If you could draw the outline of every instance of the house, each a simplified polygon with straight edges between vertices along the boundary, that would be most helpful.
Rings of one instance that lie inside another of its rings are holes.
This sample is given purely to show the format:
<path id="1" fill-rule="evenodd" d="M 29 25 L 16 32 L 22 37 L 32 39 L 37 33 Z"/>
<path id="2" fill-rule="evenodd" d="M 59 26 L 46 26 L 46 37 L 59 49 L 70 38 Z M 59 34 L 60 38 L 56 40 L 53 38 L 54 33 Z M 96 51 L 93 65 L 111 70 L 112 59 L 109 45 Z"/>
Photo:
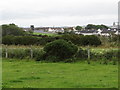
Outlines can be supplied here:
<path id="1" fill-rule="evenodd" d="M 75 31 L 75 28 L 73 27 L 38 27 L 40 28 L 35 28 L 35 31 L 38 31 L 36 30 L 41 31 L 53 33 L 58 33 L 59 32 L 64 33 L 64 31 L 65 29 L 69 31 Z"/>
<path id="2" fill-rule="evenodd" d="M 89 35 L 98 35 L 98 31 L 96 30 L 83 30 L 81 31 L 75 32 L 76 34 Z"/>
<path id="3" fill-rule="evenodd" d="M 114 24 L 114 28 L 106 29 L 100 30 L 102 29 L 94 30 L 83 30 L 79 31 L 74 28 L 76 27 L 38 27 L 34 28 L 34 32 L 41 33 L 58 33 L 59 32 L 64 33 L 65 30 L 69 32 L 74 31 L 76 35 L 77 34 L 88 35 L 98 35 L 105 36 L 109 36 L 113 34 L 120 35 L 120 29 L 119 32 L 115 26 Z M 30 31 L 32 29 L 28 28 L 23 28 L 25 32 L 26 31 Z"/>
<path id="4" fill-rule="evenodd" d="M 107 30 L 102 30 L 102 32 L 98 35 L 105 36 L 109 36 L 116 33 L 117 31 L 118 30 L 108 29 L 109 30 L 105 29 Z"/>
<path id="5" fill-rule="evenodd" d="M 102 36 L 110 36 L 110 34 L 108 30 L 104 30 L 99 34 Z"/>
<path id="6" fill-rule="evenodd" d="M 64 29 L 60 27 L 50 27 L 48 30 L 48 32 L 57 33 L 58 32 L 62 32 L 63 34 L 64 30 Z"/>
<path id="7" fill-rule="evenodd" d="M 120 35 L 120 30 L 119 30 L 115 32 L 115 35 Z"/>

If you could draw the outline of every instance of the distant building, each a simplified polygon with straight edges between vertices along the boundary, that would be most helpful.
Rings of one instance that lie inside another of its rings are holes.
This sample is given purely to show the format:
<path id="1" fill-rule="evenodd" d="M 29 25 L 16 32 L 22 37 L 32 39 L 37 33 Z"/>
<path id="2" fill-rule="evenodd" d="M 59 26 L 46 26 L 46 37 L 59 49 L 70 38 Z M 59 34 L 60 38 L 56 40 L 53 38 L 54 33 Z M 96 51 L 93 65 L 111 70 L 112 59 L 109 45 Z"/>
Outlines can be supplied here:
<path id="1" fill-rule="evenodd" d="M 59 32 L 64 33 L 64 31 L 65 29 L 69 31 L 75 31 L 75 28 L 73 27 L 37 27 L 33 30 L 36 32 L 40 32 L 40 31 L 44 32 L 57 33 Z"/>
<path id="2" fill-rule="evenodd" d="M 98 35 L 98 31 L 96 30 L 83 30 L 78 32 L 80 33 L 78 34 L 89 35 Z"/>
<path id="3" fill-rule="evenodd" d="M 120 35 L 120 31 L 116 31 L 115 33 L 116 35 Z"/>
<path id="4" fill-rule="evenodd" d="M 34 31 L 34 25 L 31 25 L 30 28 L 30 30 Z"/>
<path id="5" fill-rule="evenodd" d="M 73 31 L 75 34 L 90 35 L 94 35 L 109 36 L 114 34 L 119 35 L 120 35 L 120 30 L 118 31 L 117 27 L 119 26 L 115 24 L 117 23 L 113 23 L 113 26 L 111 28 L 107 29 L 104 29 L 100 30 L 102 29 L 94 30 L 88 30 L 84 29 L 80 31 L 76 30 L 75 27 L 35 27 L 31 25 L 31 27 L 29 28 L 23 28 L 25 32 L 26 31 L 34 30 L 34 32 L 41 33 L 58 33 L 59 32 L 64 33 L 65 31 L 69 32 Z"/>
<path id="6" fill-rule="evenodd" d="M 114 21 L 113 26 L 110 27 L 111 30 L 117 30 L 118 28 L 118 23 L 115 23 Z"/>

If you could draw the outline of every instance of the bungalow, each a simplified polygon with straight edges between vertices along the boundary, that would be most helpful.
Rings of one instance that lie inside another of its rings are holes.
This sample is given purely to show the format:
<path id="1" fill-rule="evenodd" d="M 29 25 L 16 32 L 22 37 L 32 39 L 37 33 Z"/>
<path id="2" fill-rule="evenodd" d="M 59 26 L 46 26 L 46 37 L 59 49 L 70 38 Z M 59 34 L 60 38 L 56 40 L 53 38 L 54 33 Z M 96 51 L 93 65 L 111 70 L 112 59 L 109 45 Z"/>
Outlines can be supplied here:
<path id="1" fill-rule="evenodd" d="M 81 30 L 83 31 L 76 32 L 76 34 L 89 35 L 98 35 L 98 31 L 96 30 Z"/>
<path id="2" fill-rule="evenodd" d="M 50 28 L 49 27 L 48 32 L 56 33 L 57 32 L 64 32 L 64 29 L 60 27 L 52 27 L 54 28 Z"/>
<path id="3" fill-rule="evenodd" d="M 73 27 L 37 27 L 37 29 L 36 27 L 34 31 L 39 31 L 37 32 L 42 31 L 46 32 L 55 33 L 62 32 L 63 33 L 65 29 L 69 31 L 75 31 L 75 28 Z"/>
<path id="4" fill-rule="evenodd" d="M 120 35 L 120 30 L 118 31 L 115 32 L 116 35 Z"/>
<path id="5" fill-rule="evenodd" d="M 99 34 L 102 36 L 110 36 L 110 34 L 108 30 L 104 30 Z"/>

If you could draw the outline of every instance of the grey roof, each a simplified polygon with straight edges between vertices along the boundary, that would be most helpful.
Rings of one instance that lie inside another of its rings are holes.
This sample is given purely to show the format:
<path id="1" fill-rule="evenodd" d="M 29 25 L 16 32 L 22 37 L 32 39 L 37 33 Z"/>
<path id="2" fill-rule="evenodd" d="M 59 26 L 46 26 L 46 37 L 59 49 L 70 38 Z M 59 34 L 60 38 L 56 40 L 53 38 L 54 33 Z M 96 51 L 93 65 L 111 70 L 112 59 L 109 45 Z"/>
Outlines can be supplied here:
<path id="1" fill-rule="evenodd" d="M 100 33 L 115 33 L 117 31 L 109 30 L 104 30 Z"/>
<path id="2" fill-rule="evenodd" d="M 80 33 L 98 33 L 98 31 L 96 30 L 82 30 L 84 31 L 80 31 Z"/>

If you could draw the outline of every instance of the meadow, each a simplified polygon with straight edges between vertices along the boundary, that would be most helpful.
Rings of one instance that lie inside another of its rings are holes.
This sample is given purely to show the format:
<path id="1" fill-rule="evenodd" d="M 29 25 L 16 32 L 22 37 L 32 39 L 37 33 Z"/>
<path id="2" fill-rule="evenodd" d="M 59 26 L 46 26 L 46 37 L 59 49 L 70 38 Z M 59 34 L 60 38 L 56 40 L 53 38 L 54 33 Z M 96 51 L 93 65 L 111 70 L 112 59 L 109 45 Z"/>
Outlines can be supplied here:
<path id="1" fill-rule="evenodd" d="M 54 63 L 50 63 L 38 62 L 30 60 L 9 59 L 7 59 L 3 58 L 2 63 L 3 67 L 2 71 L 3 81 L 3 88 L 117 88 L 118 86 L 118 65 L 113 65 L 110 61 L 108 65 L 100 64 L 99 61 L 92 61 L 91 64 L 87 64 L 86 60 L 85 62 L 84 60 L 76 63 Z"/>
<path id="2" fill-rule="evenodd" d="M 41 35 L 54 36 L 60 36 L 56 33 L 57 34 L 53 33 L 40 33 L 34 32 L 33 35 Z"/>

